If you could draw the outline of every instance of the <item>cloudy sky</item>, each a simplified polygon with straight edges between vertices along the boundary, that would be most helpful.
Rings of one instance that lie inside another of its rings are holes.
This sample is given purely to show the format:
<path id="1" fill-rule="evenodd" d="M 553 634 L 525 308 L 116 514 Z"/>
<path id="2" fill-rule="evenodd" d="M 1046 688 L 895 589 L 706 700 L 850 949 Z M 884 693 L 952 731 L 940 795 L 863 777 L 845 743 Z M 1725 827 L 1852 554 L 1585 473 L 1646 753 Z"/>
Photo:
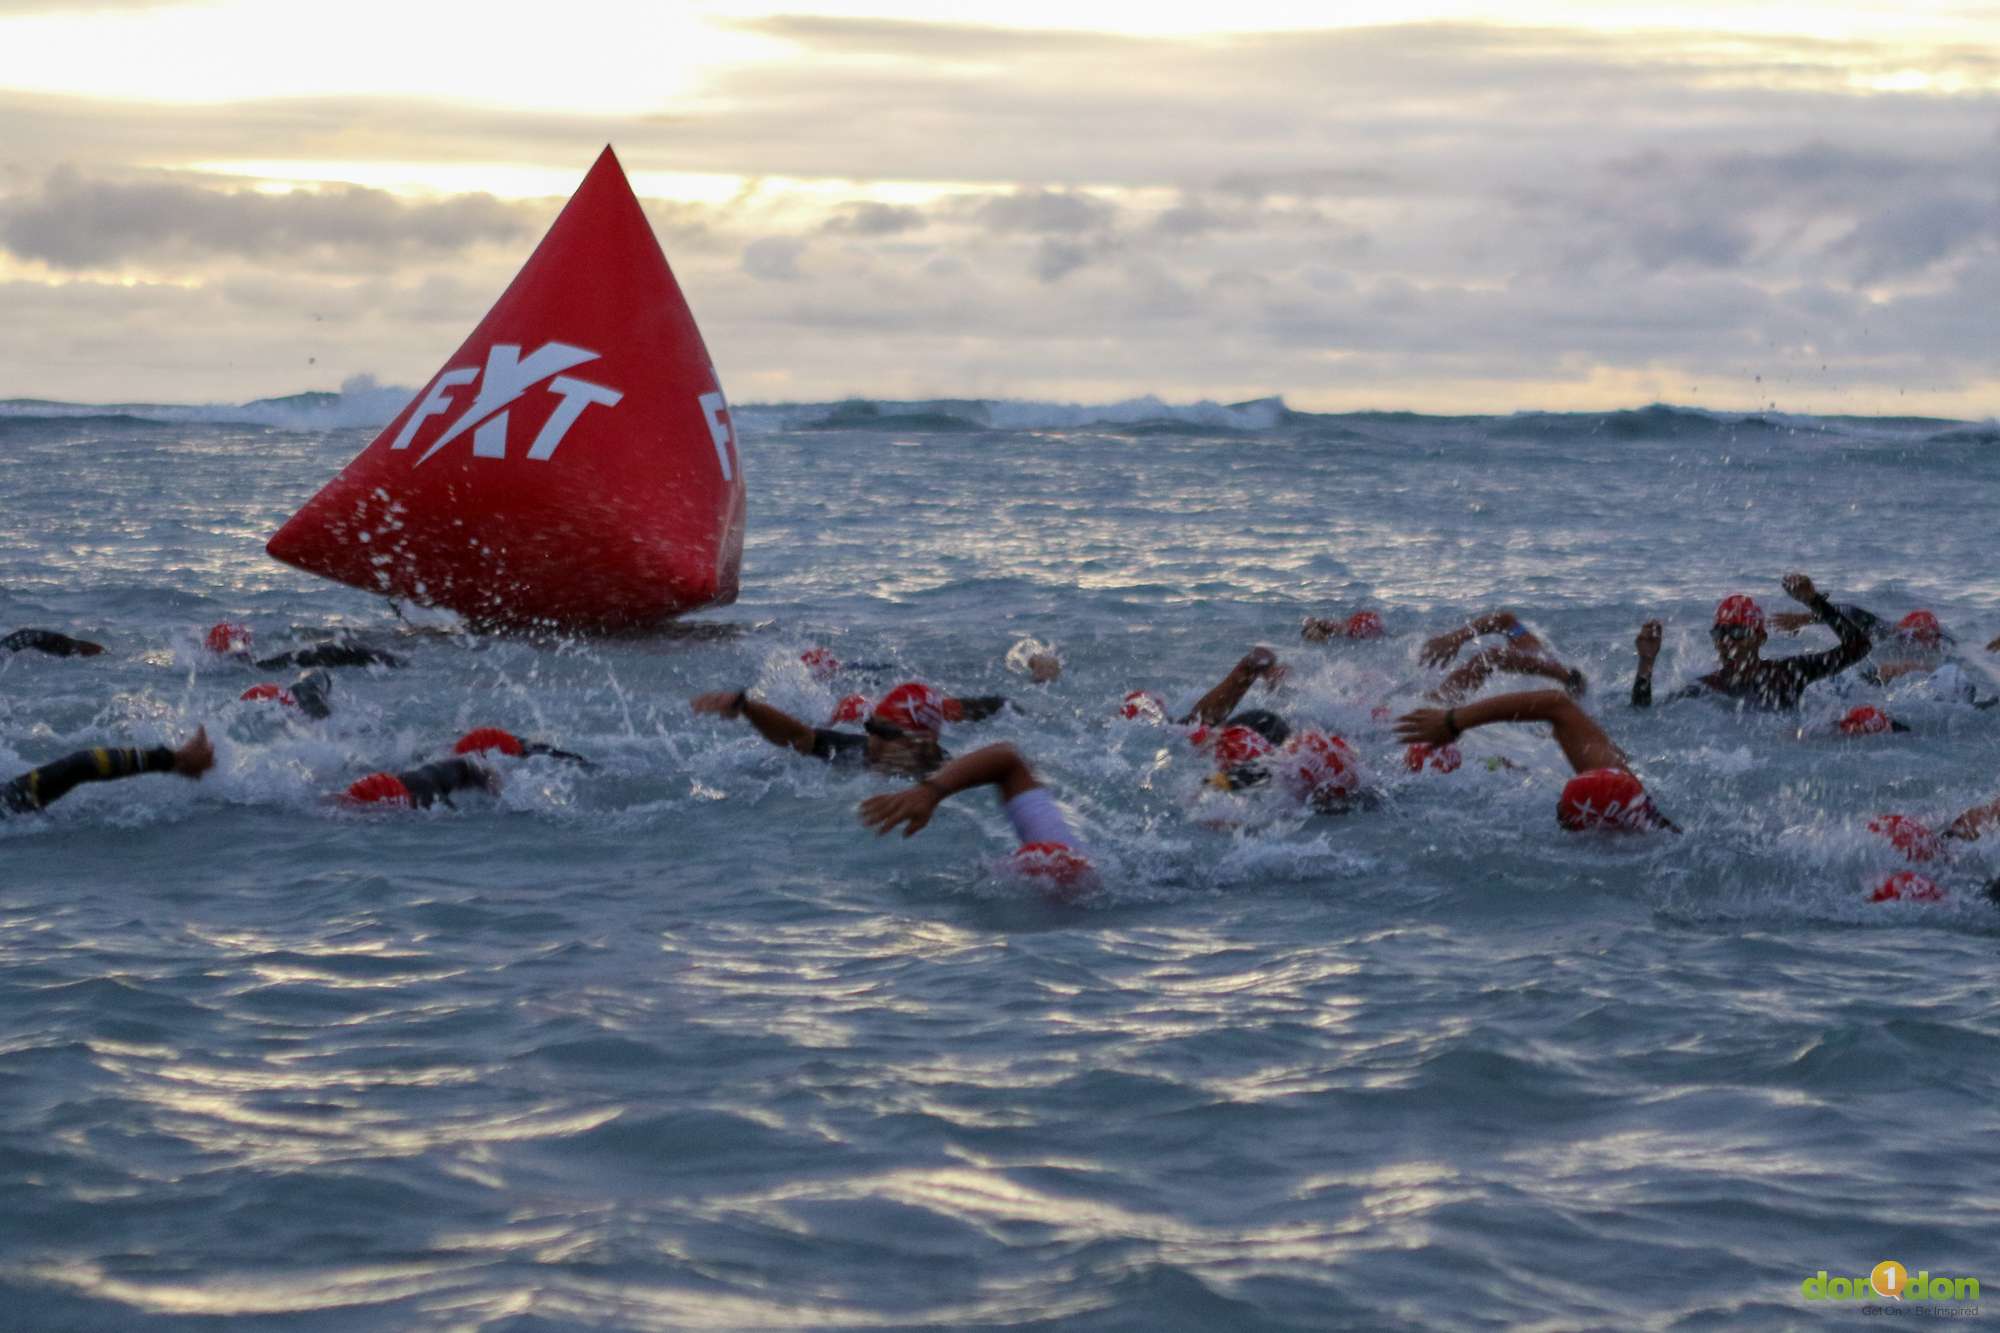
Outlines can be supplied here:
<path id="1" fill-rule="evenodd" d="M 0 0 L 0 396 L 209 402 L 338 386 L 352 375 L 420 385 L 482 316 L 607 140 L 625 161 L 736 401 L 967 395 L 1105 402 L 1151 392 L 1174 401 L 1283 394 L 1295 407 L 1447 411 L 1624 406 L 1659 400 L 1717 407 L 1988 417 L 2000 410 L 2000 5 L 1946 0 L 1894 4 L 1360 3 L 840 2 L 405 0 Z"/>

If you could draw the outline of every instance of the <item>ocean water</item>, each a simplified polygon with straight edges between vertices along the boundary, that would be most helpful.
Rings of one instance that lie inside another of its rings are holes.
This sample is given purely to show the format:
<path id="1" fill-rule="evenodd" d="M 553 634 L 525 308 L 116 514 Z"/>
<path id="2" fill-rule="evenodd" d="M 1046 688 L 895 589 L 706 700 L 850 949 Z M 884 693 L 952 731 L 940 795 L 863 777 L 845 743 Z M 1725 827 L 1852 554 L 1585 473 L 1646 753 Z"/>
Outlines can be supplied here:
<path id="1" fill-rule="evenodd" d="M 1712 603 L 1740 590 L 1777 609 L 1789 569 L 1887 615 L 1933 607 L 1990 693 L 2000 614 L 2000 434 L 1989 423 L 1719 416 L 1666 409 L 1598 416 L 1299 416 L 1274 403 L 1175 409 L 1145 401 L 1112 409 L 964 403 L 754 407 L 738 413 L 752 501 L 741 601 L 655 639 L 539 643 L 468 636 L 269 562 L 261 540 L 371 436 L 324 403 L 239 414 L 0 409 L 0 629 L 45 624 L 106 642 L 101 659 L 0 659 L 0 770 L 11 773 L 91 743 L 158 743 L 208 725 L 220 763 L 199 785 L 161 776 L 90 788 L 0 831 L 0 1322 L 13 1329 L 1144 1328 L 1811 1327 L 1852 1321 L 1801 1295 L 1815 1273 L 1866 1274 L 1880 1260 L 2000 1282 L 2000 1036 L 1993 838 L 1930 868 L 1947 902 L 1870 904 L 1867 889 L 1905 863 L 1864 825 L 1888 809 L 1938 820 L 2000 792 L 2000 715 L 1898 694 L 1910 734 L 1839 741 L 1824 724 L 1870 693 L 1818 690 L 1798 716 L 1747 716 L 1696 702 L 1635 713 L 1624 701 L 1638 622 L 1668 621 L 1661 687 L 1704 669 Z M 696 691 L 745 686 L 817 722 L 838 696 L 909 676 L 1020 705 L 946 743 L 1015 742 L 1074 816 L 1105 871 L 1100 892 L 1060 906 L 1003 873 L 1007 825 L 985 792 L 955 798 L 914 841 L 873 839 L 854 810 L 883 780 L 829 771 L 687 709 Z M 1475 732 L 1460 772 L 1409 774 L 1377 713 L 1419 702 L 1422 638 L 1493 606 L 1511 606 L 1592 678 L 1588 701 L 1686 834 L 1608 840 L 1555 829 L 1561 757 L 1533 727 Z M 1130 688 L 1188 701 L 1259 641 L 1293 667 L 1266 705 L 1349 738 L 1382 795 L 1373 811 L 1307 819 L 1277 796 L 1219 797 L 1177 734 L 1115 717 Z M 471 725 L 498 725 L 590 755 L 600 771 L 509 761 L 503 793 L 416 815 L 354 815 L 323 799 L 364 773 L 433 758 Z M 326 724 L 235 700 L 257 674 L 203 660 L 199 632 L 227 616 L 274 648 L 340 627 L 409 656 L 403 672 L 342 671 Z M 1300 618 L 1369 607 L 1393 630 L 1377 644 L 1305 645 Z M 797 660 L 812 645 L 894 669 L 821 684 Z M 1063 654 L 1062 681 L 1033 687 L 1007 661 L 1031 637 Z"/>

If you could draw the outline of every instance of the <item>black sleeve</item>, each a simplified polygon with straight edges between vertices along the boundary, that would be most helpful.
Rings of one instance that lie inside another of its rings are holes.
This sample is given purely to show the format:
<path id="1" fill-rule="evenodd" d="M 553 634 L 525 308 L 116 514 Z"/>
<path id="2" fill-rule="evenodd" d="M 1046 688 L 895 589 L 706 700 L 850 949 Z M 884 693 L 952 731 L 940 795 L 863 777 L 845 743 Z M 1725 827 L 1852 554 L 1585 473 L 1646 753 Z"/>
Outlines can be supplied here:
<path id="1" fill-rule="evenodd" d="M 536 742 L 524 744 L 523 751 L 526 756 L 545 756 L 573 764 L 586 770 L 594 770 L 599 766 L 581 755 Z"/>
<path id="2" fill-rule="evenodd" d="M 82 783 L 117 780 L 151 772 L 171 772 L 175 763 L 175 752 L 166 746 L 144 750 L 129 748 L 97 748 L 80 751 L 16 777 L 0 790 L 0 806 L 14 814 L 44 809 Z"/>
<path id="3" fill-rule="evenodd" d="M 866 735 L 821 728 L 813 731 L 812 756 L 833 764 L 856 764 L 865 762 L 867 750 Z"/>
<path id="4" fill-rule="evenodd" d="M 102 651 L 100 646 L 75 639 L 51 630 L 35 628 L 22 628 L 0 639 L 0 647 L 16 652 L 28 649 L 36 650 L 49 655 L 63 657 L 92 655 Z"/>
<path id="5" fill-rule="evenodd" d="M 1631 706 L 1635 708 L 1646 708 L 1651 706 L 1653 702 L 1652 682 L 1650 673 L 1635 673 L 1630 699 Z"/>
<path id="6" fill-rule="evenodd" d="M 1800 687 L 1844 670 L 1868 655 L 1873 644 L 1863 628 L 1823 596 L 1817 596 L 1808 604 L 1811 610 L 1841 638 L 1837 648 L 1783 659 L 1782 666 Z"/>
<path id="7" fill-rule="evenodd" d="M 961 719 L 965 721 L 979 721 L 988 718 L 1001 711 L 1009 700 L 1004 696 L 959 697 L 956 701 L 960 707 Z"/>
<path id="8" fill-rule="evenodd" d="M 1888 635 L 1894 631 L 1894 625 L 1857 604 L 1842 603 L 1835 606 L 1837 610 L 1872 639 Z"/>
<path id="9" fill-rule="evenodd" d="M 337 642 L 328 642 L 258 661 L 256 665 L 264 670 L 288 667 L 352 667 L 378 665 L 398 668 L 403 665 L 402 659 L 383 651 L 356 644 Z"/>
<path id="10" fill-rule="evenodd" d="M 291 684 L 290 691 L 301 712 L 313 719 L 320 720 L 330 716 L 331 707 L 326 696 L 332 687 L 332 680 L 323 671 L 313 670 L 302 675 Z"/>

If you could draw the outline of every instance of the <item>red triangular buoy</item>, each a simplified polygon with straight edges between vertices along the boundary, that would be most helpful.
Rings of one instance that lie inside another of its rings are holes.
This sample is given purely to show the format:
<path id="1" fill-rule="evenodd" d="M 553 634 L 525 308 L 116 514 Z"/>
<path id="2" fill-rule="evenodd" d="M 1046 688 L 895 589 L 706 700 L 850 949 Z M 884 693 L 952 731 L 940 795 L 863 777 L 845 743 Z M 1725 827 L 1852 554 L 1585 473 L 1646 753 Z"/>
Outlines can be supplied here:
<path id="1" fill-rule="evenodd" d="M 617 159 L 608 146 L 525 266 L 457 353 L 375 441 L 299 510 L 267 544 L 271 556 L 305 570 L 381 594 L 452 609 L 480 624 L 602 630 L 638 627 L 736 597 L 746 500 L 733 422 L 699 331 Z"/>

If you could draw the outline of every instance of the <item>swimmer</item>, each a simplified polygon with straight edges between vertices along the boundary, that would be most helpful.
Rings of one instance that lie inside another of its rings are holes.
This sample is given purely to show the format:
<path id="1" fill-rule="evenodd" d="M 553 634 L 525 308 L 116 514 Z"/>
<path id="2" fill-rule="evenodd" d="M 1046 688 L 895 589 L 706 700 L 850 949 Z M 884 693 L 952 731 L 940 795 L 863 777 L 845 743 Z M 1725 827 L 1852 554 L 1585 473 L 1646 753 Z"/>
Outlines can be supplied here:
<path id="1" fill-rule="evenodd" d="M 1943 840 L 1976 841 L 1990 828 L 2000 828 L 2000 797 L 1965 810 L 1939 834 L 1922 821 L 1899 814 L 1882 814 L 1870 820 L 1867 829 L 1884 837 L 1910 861 L 1919 863 L 1948 858 L 1949 849 Z M 1943 899 L 1943 891 L 1930 881 L 1917 876 L 1916 891 L 1901 881 L 1909 879 L 1907 872 L 1884 881 L 1874 894 L 1874 902 L 1906 897 L 1932 901 Z M 1984 885 L 1985 897 L 2000 906 L 2000 877 L 1995 877 Z"/>
<path id="2" fill-rule="evenodd" d="M 80 751 L 20 775 L 0 788 L 0 816 L 41 811 L 83 783 L 120 780 L 148 773 L 174 773 L 197 782 L 214 765 L 214 749 L 203 728 L 198 728 L 194 736 L 178 748 L 96 748 Z"/>
<path id="3" fill-rule="evenodd" d="M 0 648 L 17 653 L 26 650 L 34 650 L 47 655 L 61 657 L 101 655 L 105 650 L 102 646 L 93 642 L 76 639 L 51 630 L 34 628 L 21 628 L 0 639 Z"/>
<path id="4" fill-rule="evenodd" d="M 241 661 L 266 671 L 292 667 L 313 668 L 371 666 L 400 667 L 405 664 L 402 658 L 345 638 L 329 639 L 303 648 L 261 659 L 252 659 L 249 651 L 254 636 L 247 627 L 229 622 L 221 622 L 211 627 L 204 636 L 204 645 L 212 654 Z"/>
<path id="5" fill-rule="evenodd" d="M 859 806 L 860 821 L 881 836 L 901 827 L 907 839 L 928 825 L 938 805 L 950 796 L 978 786 L 994 786 L 1019 843 L 1012 862 L 1022 875 L 1051 881 L 1058 889 L 1072 891 L 1088 886 L 1091 872 L 1086 849 L 1071 829 L 1063 813 L 1014 746 L 1003 743 L 981 748 L 950 762 L 910 788 L 865 799 Z"/>
<path id="6" fill-rule="evenodd" d="M 1308 642 L 1320 643 L 1337 638 L 1362 641 L 1385 638 L 1386 630 L 1380 614 L 1371 610 L 1363 610 L 1352 614 L 1344 620 L 1307 618 L 1302 624 L 1301 637 Z"/>
<path id="7" fill-rule="evenodd" d="M 1558 824 L 1571 831 L 1599 828 L 1636 832 L 1658 827 L 1679 833 L 1680 829 L 1657 810 L 1638 778 L 1631 771 L 1627 756 L 1574 700 L 1564 693 L 1552 690 L 1503 694 L 1459 708 L 1419 709 L 1397 719 L 1396 736 L 1400 742 L 1439 745 L 1454 743 L 1466 730 L 1497 723 L 1544 722 L 1552 725 L 1554 738 L 1577 775 L 1566 784 L 1558 806 Z"/>
<path id="8" fill-rule="evenodd" d="M 1507 640 L 1506 645 L 1480 650 L 1452 672 L 1426 696 L 1442 703 L 1457 703 L 1472 694 L 1495 672 L 1540 676 L 1553 680 L 1574 696 L 1580 697 L 1587 691 L 1587 681 L 1582 672 L 1561 662 L 1547 650 L 1546 645 L 1510 612 L 1501 609 L 1475 617 L 1461 627 L 1427 640 L 1420 650 L 1420 660 L 1427 666 L 1441 668 L 1450 663 L 1465 644 L 1482 635 L 1499 634 Z"/>
<path id="9" fill-rule="evenodd" d="M 1857 674 L 1868 685 L 1885 686 L 1899 679 L 1929 676 L 1929 691 L 1943 701 L 1969 703 L 1978 708 L 2000 707 L 2000 699 L 1979 697 L 1974 685 L 1951 654 L 1958 641 L 1944 629 L 1933 611 L 1918 608 L 1894 623 L 1852 603 L 1838 603 L 1838 609 L 1871 637 L 1877 648 Z M 1770 616 L 1771 627 L 1786 633 L 1795 633 L 1815 621 L 1811 613 L 1785 612 Z"/>
<path id="10" fill-rule="evenodd" d="M 323 669 L 315 669 L 302 674 L 287 688 L 268 682 L 249 687 L 239 697 L 241 701 L 275 701 L 287 707 L 294 708 L 313 720 L 323 720 L 331 715 L 331 707 L 327 697 L 332 688 L 332 679 Z"/>
<path id="11" fill-rule="evenodd" d="M 527 741 L 501 728 L 482 727 L 466 732 L 454 745 L 453 751 L 457 756 L 482 755 L 495 752 L 512 757 L 546 757 L 572 764 L 587 771 L 594 771 L 599 766 L 579 754 L 559 749 L 542 742 Z"/>
<path id="12" fill-rule="evenodd" d="M 462 757 L 432 763 L 400 773 L 377 772 L 357 780 L 338 799 L 346 805 L 373 805 L 425 809 L 437 802 L 454 809 L 451 793 L 467 790 L 497 792 L 501 786 L 497 774 L 471 759 Z"/>
<path id="13" fill-rule="evenodd" d="M 1783 579 L 1784 590 L 1840 636 L 1838 648 L 1766 662 L 1759 653 L 1767 638 L 1764 612 L 1750 597 L 1731 595 L 1718 605 L 1711 636 L 1721 667 L 1667 697 L 1672 700 L 1713 694 L 1770 710 L 1796 708 L 1807 685 L 1845 670 L 1869 654 L 1871 644 L 1867 634 L 1822 595 L 1804 573 L 1792 573 Z M 1664 633 L 1660 620 L 1645 621 L 1635 641 L 1639 663 L 1631 692 L 1632 707 L 1648 707 L 1653 703 L 1652 674 Z"/>
<path id="14" fill-rule="evenodd" d="M 941 697 L 898 699 L 893 707 L 887 698 L 865 721 L 862 734 L 811 726 L 764 702 L 750 698 L 745 690 L 702 693 L 690 702 L 694 712 L 730 719 L 744 718 L 770 743 L 838 766 L 863 765 L 887 773 L 918 776 L 936 771 L 950 757 L 937 740 L 937 729 L 945 721 Z"/>

